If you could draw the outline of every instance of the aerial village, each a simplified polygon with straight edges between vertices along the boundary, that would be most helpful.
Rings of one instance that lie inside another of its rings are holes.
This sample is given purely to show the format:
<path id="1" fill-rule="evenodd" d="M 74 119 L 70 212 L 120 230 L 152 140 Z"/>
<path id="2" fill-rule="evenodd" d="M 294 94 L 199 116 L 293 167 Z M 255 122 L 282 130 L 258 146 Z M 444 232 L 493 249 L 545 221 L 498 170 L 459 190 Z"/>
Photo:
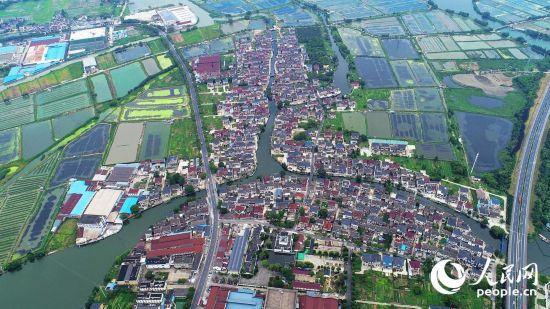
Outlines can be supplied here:
<path id="1" fill-rule="evenodd" d="M 300 5 L 284 0 L 233 1 L 205 1 L 187 4 L 174 3 L 156 8 L 142 1 L 113 3 L 113 14 L 70 18 L 71 13 L 56 13 L 47 24 L 30 24 L 16 18 L 0 20 L 1 33 L 40 33 L 0 43 L 2 74 L 0 117 L 0 166 L 10 170 L 0 180 L 0 216 L 0 222 L 7 236 L 0 240 L 0 262 L 7 265 L 45 254 L 63 254 L 65 247 L 91 246 L 146 218 L 154 209 L 173 207 L 163 219 L 148 223 L 136 242 L 119 256 L 100 286 L 94 286 L 87 308 L 115 308 L 120 300 L 123 308 L 296 309 L 372 308 L 380 304 L 398 303 L 408 296 L 413 305 L 455 307 L 454 298 L 437 298 L 424 281 L 435 262 L 446 259 L 459 261 L 473 282 L 486 274 L 496 277 L 505 252 L 508 195 L 488 184 L 486 173 L 502 162 L 491 162 L 498 152 L 486 154 L 471 148 L 465 124 L 475 116 L 494 117 L 484 106 L 462 111 L 451 103 L 465 88 L 503 101 L 508 93 L 520 94 L 510 72 L 494 72 L 482 59 L 542 60 L 537 51 L 498 33 L 485 33 L 483 22 L 458 13 L 441 10 L 430 1 L 342 1 L 343 12 L 326 0 L 299 1 Z M 495 300 L 473 297 L 470 290 L 459 294 L 471 306 L 485 307 Z M 383 299 L 373 294 L 377 284 L 390 287 L 391 297 Z M 512 128 L 500 123 L 509 136 L 502 137 L 504 145 L 511 137 Z M 212 202 L 210 173 L 215 184 L 216 201 Z M 347 71 L 338 77 L 336 72 L 345 61 Z M 349 89 L 336 83 L 337 78 L 345 81 Z M 20 206 L 33 202 L 24 213 Z M 212 255 L 211 269 L 205 268 Z"/>

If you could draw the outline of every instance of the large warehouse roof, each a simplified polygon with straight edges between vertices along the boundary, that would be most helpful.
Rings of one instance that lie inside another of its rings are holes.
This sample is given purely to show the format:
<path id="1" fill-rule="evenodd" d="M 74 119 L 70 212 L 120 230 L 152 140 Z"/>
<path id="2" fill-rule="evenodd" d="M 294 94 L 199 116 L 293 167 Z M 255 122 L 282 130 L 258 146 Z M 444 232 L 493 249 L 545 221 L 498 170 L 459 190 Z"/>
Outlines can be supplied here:
<path id="1" fill-rule="evenodd" d="M 95 195 L 86 209 L 84 214 L 89 215 L 99 215 L 107 217 L 117 202 L 121 195 L 123 191 L 122 190 L 106 189 L 100 189 Z"/>
<path id="2" fill-rule="evenodd" d="M 75 41 L 89 39 L 104 37 L 106 36 L 106 28 L 104 27 L 98 27 L 100 28 L 96 28 L 80 30 L 72 31 L 70 37 L 70 41 Z"/>

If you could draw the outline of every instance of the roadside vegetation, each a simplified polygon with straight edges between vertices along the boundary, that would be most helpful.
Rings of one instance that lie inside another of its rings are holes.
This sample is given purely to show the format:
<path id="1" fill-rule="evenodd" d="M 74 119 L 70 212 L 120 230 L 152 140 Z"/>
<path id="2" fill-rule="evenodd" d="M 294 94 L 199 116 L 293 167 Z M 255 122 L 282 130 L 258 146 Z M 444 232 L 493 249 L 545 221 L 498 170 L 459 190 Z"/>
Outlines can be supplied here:
<path id="1" fill-rule="evenodd" d="M 540 233 L 550 221 L 550 134 L 547 134 L 546 139 L 544 142 L 539 158 L 540 164 L 538 171 L 537 181 L 535 187 L 535 202 L 531 214 L 532 223 L 535 229 L 535 233 Z"/>

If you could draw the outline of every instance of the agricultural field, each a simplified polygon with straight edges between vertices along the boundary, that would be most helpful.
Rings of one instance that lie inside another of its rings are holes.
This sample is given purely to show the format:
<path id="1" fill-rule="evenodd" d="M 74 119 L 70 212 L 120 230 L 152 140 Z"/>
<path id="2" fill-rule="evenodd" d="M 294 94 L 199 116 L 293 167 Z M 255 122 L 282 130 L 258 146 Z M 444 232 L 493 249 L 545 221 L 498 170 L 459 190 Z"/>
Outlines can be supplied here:
<path id="1" fill-rule="evenodd" d="M 144 123 L 140 122 L 134 122 L 132 123 L 120 123 L 117 129 L 107 157 L 105 161 L 105 165 L 111 165 L 119 163 L 127 163 L 136 161 L 138 150 L 143 132 L 144 127 Z"/>
<path id="2" fill-rule="evenodd" d="M 388 36 L 392 37 L 397 36 L 404 36 L 406 33 L 398 19 L 395 17 L 385 17 L 383 18 L 366 20 L 354 23 L 354 25 L 361 28 L 370 34 L 378 37 L 383 36 Z"/>
<path id="3" fill-rule="evenodd" d="M 139 156 L 139 160 L 143 160 L 148 159 L 156 160 L 165 158 L 168 147 L 168 145 L 170 134 L 170 124 L 166 122 L 147 122 L 145 126 L 144 133 Z"/>
<path id="4" fill-rule="evenodd" d="M 171 58 L 166 54 L 164 54 L 156 57 L 162 71 L 166 69 L 173 65 Z"/>
<path id="5" fill-rule="evenodd" d="M 78 219 L 66 219 L 61 225 L 53 236 L 49 242 L 47 247 L 47 251 L 50 252 L 66 248 L 75 245 L 77 236 L 77 225 Z"/>
<path id="6" fill-rule="evenodd" d="M 180 46 L 184 46 L 193 45 L 205 41 L 216 39 L 222 35 L 219 24 L 215 24 L 213 25 L 199 28 L 192 30 L 182 32 L 172 35 L 172 40 L 176 45 Z"/>
<path id="7" fill-rule="evenodd" d="M 207 43 L 184 47 L 182 50 L 182 53 L 186 59 L 201 56 L 215 54 L 221 54 L 229 52 L 234 50 L 234 43 L 231 37 L 225 37 L 212 40 Z"/>
<path id="8" fill-rule="evenodd" d="M 399 83 L 400 87 L 423 86 L 435 86 L 438 84 L 434 79 L 433 74 L 427 65 L 422 62 L 416 61 L 397 60 L 391 62 L 391 65 Z"/>
<path id="9" fill-rule="evenodd" d="M 361 77 L 365 82 L 367 88 L 389 88 L 398 86 L 395 79 L 390 66 L 387 60 L 383 58 L 379 58 L 357 57 L 355 61 L 358 72 Z"/>
<path id="10" fill-rule="evenodd" d="M 44 194 L 39 205 L 38 210 L 34 217 L 30 220 L 25 233 L 17 249 L 17 251 L 27 252 L 35 250 L 39 248 L 48 232 L 55 218 L 54 214 L 57 208 L 58 204 L 62 202 L 62 198 L 65 192 L 65 188 L 61 187 L 47 190 Z"/>
<path id="11" fill-rule="evenodd" d="M 193 119 L 189 118 L 177 119 L 171 126 L 168 152 L 169 155 L 177 155 L 181 158 L 188 159 L 196 158 L 200 156 L 200 151 L 195 123 Z"/>
<path id="12" fill-rule="evenodd" d="M 303 9 L 298 6 L 291 4 L 276 9 L 272 11 L 278 22 L 282 23 L 286 27 L 294 27 L 311 26 L 317 23 L 316 18 L 313 14 Z"/>
<path id="13" fill-rule="evenodd" d="M 78 95 L 79 94 L 85 93 L 89 90 L 86 83 L 86 80 L 82 79 L 77 81 L 65 84 L 49 89 L 40 92 L 35 95 L 35 102 L 39 105 L 43 105 L 66 98 Z"/>
<path id="14" fill-rule="evenodd" d="M 19 128 L 13 128 L 4 131 L 0 131 L 0 165 L 2 165 L 16 160 L 19 158 L 20 146 L 20 137 Z"/>
<path id="15" fill-rule="evenodd" d="M 43 121 L 41 122 L 35 122 L 31 124 L 25 125 L 22 128 L 22 158 L 26 160 L 31 158 L 37 155 L 45 150 L 51 146 L 54 142 L 53 138 L 51 125 L 50 121 Z"/>
<path id="16" fill-rule="evenodd" d="M 352 19 L 359 19 L 371 17 L 381 14 L 377 10 L 370 6 L 365 5 L 362 1 L 358 0 L 339 0 L 335 1 L 331 0 L 309 0 L 306 2 L 313 4 L 322 9 L 331 12 L 329 18 L 330 21 L 342 21 Z"/>
<path id="17" fill-rule="evenodd" d="M 392 109 L 396 111 L 416 111 L 415 94 L 414 90 L 410 89 L 403 90 L 396 90 L 392 91 L 391 96 Z"/>
<path id="18" fill-rule="evenodd" d="M 8 101 L 0 102 L 0 130 L 11 128 L 33 122 L 35 119 L 34 114 L 34 110 L 32 98 L 27 96 L 28 97 L 21 97 Z"/>
<path id="19" fill-rule="evenodd" d="M 137 99 L 127 104 L 124 108 L 121 116 L 122 120 L 157 120 L 179 118 L 187 115 L 189 98 L 185 90 L 185 88 L 180 86 L 181 87 L 160 88 L 146 91 Z"/>
<path id="20" fill-rule="evenodd" d="M 421 307 L 426 307 L 437 305 L 445 306 L 449 297 L 441 294 L 434 290 L 429 280 L 417 279 L 405 277 L 387 277 L 382 272 L 368 271 L 363 274 L 353 274 L 353 290 L 352 295 L 355 300 L 368 300 L 377 302 L 413 305 Z M 460 304 L 466 308 L 485 308 L 490 307 L 491 301 L 485 297 L 481 298 L 476 297 L 475 289 L 468 286 L 456 294 L 451 296 L 453 303 Z M 419 291 L 419 293 L 414 293 L 410 291 Z"/>
<path id="21" fill-rule="evenodd" d="M 106 4 L 99 0 L 43 0 L 38 0 L 36 1 L 32 1 L 14 2 L 4 9 L 0 10 L 0 18 L 4 19 L 18 17 L 25 17 L 31 22 L 39 24 L 44 24 L 50 22 L 55 13 L 63 9 L 70 17 L 74 17 L 82 15 L 97 16 L 104 14 L 111 14 L 114 10 L 114 6 Z"/>
<path id="22" fill-rule="evenodd" d="M 390 114 L 391 124 L 392 130 L 392 134 L 394 138 L 421 141 L 421 134 L 420 121 L 418 115 L 413 113 L 406 113 L 398 112 Z"/>
<path id="23" fill-rule="evenodd" d="M 414 90 L 415 94 L 415 100 L 417 107 L 418 111 L 433 112 L 443 112 L 445 109 L 443 100 L 440 93 L 439 89 L 435 88 L 418 88 Z"/>
<path id="24" fill-rule="evenodd" d="M 107 53 L 99 55 L 96 57 L 96 61 L 99 68 L 99 69 L 104 70 L 109 69 L 116 66 L 117 64 L 113 55 L 111 52 L 107 52 Z"/>
<path id="25" fill-rule="evenodd" d="M 30 217 L 35 211 L 37 202 L 41 194 L 42 189 L 46 184 L 49 177 L 55 166 L 58 157 L 55 153 L 28 170 L 25 174 L 20 176 L 8 186 L 4 192 L 0 194 L 0 233 L 2 236 L 0 239 L 0 263 L 4 263 L 11 255 L 25 228 Z"/>
<path id="26" fill-rule="evenodd" d="M 79 109 L 87 108 L 91 106 L 91 99 L 88 93 L 83 93 L 78 95 L 71 97 L 64 98 L 47 104 L 37 106 L 37 120 L 53 117 L 59 115 Z"/>
<path id="27" fill-rule="evenodd" d="M 351 97 L 357 104 L 357 110 L 362 111 L 366 109 L 372 110 L 381 109 L 385 110 L 389 109 L 390 90 L 384 89 L 363 89 L 360 88 L 352 90 Z"/>
<path id="28" fill-rule="evenodd" d="M 161 53 L 167 51 L 167 49 L 162 40 L 161 38 L 157 39 L 147 42 L 147 44 L 150 50 L 151 54 L 156 54 Z"/>
<path id="29" fill-rule="evenodd" d="M 68 158 L 61 161 L 51 181 L 50 186 L 54 187 L 64 183 L 73 178 L 81 180 L 91 179 L 101 162 L 102 158 L 102 154 L 79 157 Z"/>
<path id="30" fill-rule="evenodd" d="M 147 76 L 139 62 L 136 62 L 111 70 L 111 75 L 118 98 L 124 97 L 130 92 L 141 84 L 147 77 Z"/>
<path id="31" fill-rule="evenodd" d="M 479 26 L 475 24 L 473 20 L 456 15 L 452 15 L 452 16 L 445 12 L 440 10 L 435 10 L 427 12 L 421 12 L 402 15 L 401 18 L 404 24 L 412 35 L 443 33 L 450 33 L 467 32 L 479 30 Z"/>
<path id="32" fill-rule="evenodd" d="M 113 98 L 109 85 L 109 83 L 105 75 L 106 74 L 101 73 L 93 76 L 90 79 L 92 83 L 94 89 L 95 99 L 97 103 L 101 103 L 109 101 L 113 99 Z"/>
<path id="33" fill-rule="evenodd" d="M 98 124 L 74 140 L 68 145 L 66 147 L 64 151 L 64 158 L 74 157 L 85 156 L 83 155 L 99 154 L 104 152 L 107 145 L 110 133 L 111 126 L 108 124 Z"/>
<path id="34" fill-rule="evenodd" d="M 143 59 L 142 64 L 148 76 L 152 76 L 157 74 L 161 71 L 157 64 L 157 63 L 155 60 L 155 58 L 148 58 L 144 60 Z"/>
<path id="35" fill-rule="evenodd" d="M 350 113 L 342 113 L 342 117 L 344 122 L 345 129 L 351 131 L 357 132 L 361 134 L 366 135 L 367 133 L 367 128 L 365 120 L 365 116 L 363 113 L 359 112 L 352 112 Z"/>
<path id="36" fill-rule="evenodd" d="M 58 69 L 53 70 L 46 74 L 32 80 L 20 83 L 4 90 L 0 93 L 4 100 L 16 98 L 26 94 L 28 94 L 57 85 L 65 81 L 73 80 L 82 77 L 83 73 L 83 65 L 81 61 L 64 66 Z"/>
<path id="37" fill-rule="evenodd" d="M 360 31 L 348 28 L 342 28 L 338 27 L 338 32 L 342 40 L 353 56 L 384 57 L 384 52 L 382 49 L 380 42 L 377 38 L 362 35 Z"/>
<path id="38" fill-rule="evenodd" d="M 392 138 L 392 130 L 390 122 L 389 113 L 381 111 L 374 111 L 372 112 L 367 112 L 366 114 L 367 128 L 368 136 L 378 138 Z"/>
<path id="39" fill-rule="evenodd" d="M 76 112 L 60 116 L 52 119 L 52 124 L 54 135 L 55 140 L 59 140 L 73 132 L 85 124 L 95 116 L 95 112 L 93 108 L 89 108 L 83 109 Z"/>
<path id="40" fill-rule="evenodd" d="M 449 140 L 448 131 L 445 114 L 441 113 L 420 113 L 420 119 L 422 131 L 422 139 L 425 143 L 429 143 L 446 142 Z"/>
<path id="41" fill-rule="evenodd" d="M 113 52 L 114 58 L 117 64 L 121 64 L 129 62 L 146 56 L 152 54 L 147 44 L 140 43 L 126 47 L 120 48 Z"/>
<path id="42" fill-rule="evenodd" d="M 413 59 L 419 59 L 420 56 L 412 44 L 408 39 L 386 39 L 382 41 L 382 45 L 388 56 L 389 60 Z"/>
<path id="43" fill-rule="evenodd" d="M 420 143 L 416 145 L 416 152 L 418 156 L 423 158 L 432 160 L 436 158 L 439 160 L 452 161 L 456 160 L 452 147 L 450 143 L 437 144 L 429 143 Z"/>

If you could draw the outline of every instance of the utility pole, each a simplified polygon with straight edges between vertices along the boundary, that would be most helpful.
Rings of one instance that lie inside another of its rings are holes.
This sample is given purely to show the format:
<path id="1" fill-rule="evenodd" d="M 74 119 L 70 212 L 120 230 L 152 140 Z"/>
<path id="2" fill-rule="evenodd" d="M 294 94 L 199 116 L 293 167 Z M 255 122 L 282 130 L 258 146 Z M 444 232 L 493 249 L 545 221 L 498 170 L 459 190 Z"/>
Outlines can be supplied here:
<path id="1" fill-rule="evenodd" d="M 477 153 L 472 166 L 470 173 L 470 175 L 472 174 L 475 166 L 477 162 L 479 154 L 479 152 Z"/>

